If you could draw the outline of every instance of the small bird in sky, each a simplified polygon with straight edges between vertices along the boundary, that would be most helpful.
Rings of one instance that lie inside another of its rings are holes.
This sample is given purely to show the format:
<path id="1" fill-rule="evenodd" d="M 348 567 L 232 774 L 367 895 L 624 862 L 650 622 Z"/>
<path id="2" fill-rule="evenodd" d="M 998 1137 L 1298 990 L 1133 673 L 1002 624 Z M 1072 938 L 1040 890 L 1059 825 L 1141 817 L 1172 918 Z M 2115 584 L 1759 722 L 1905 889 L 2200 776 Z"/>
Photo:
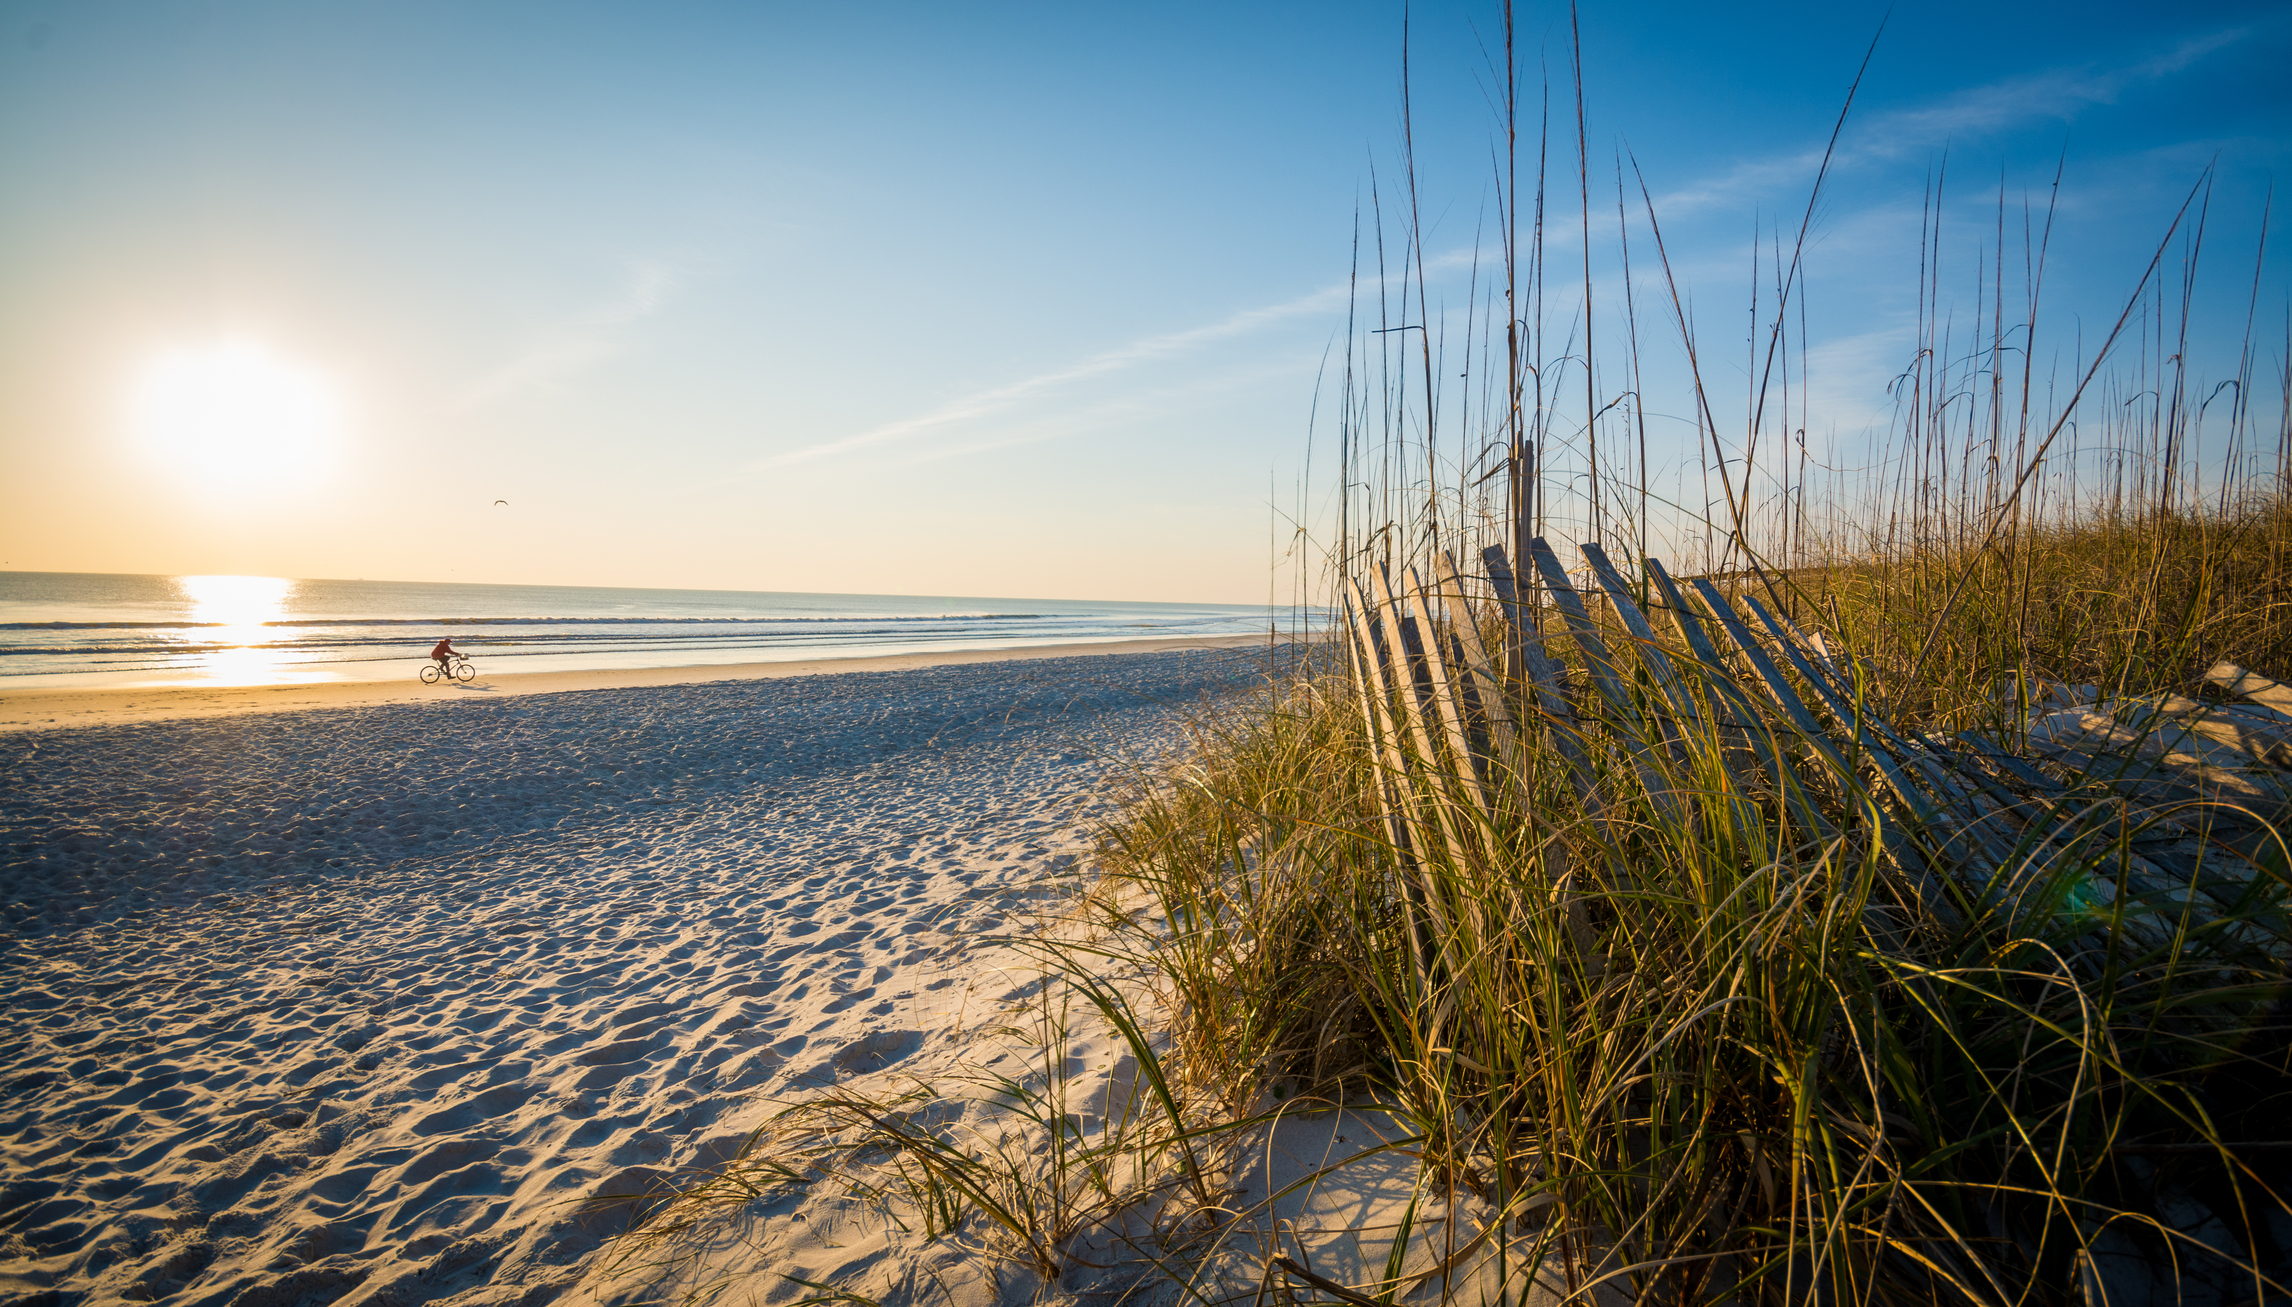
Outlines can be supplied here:
<path id="1" fill-rule="evenodd" d="M 507 506 L 508 501 L 504 500 L 496 500 L 494 502 L 495 506 Z"/>

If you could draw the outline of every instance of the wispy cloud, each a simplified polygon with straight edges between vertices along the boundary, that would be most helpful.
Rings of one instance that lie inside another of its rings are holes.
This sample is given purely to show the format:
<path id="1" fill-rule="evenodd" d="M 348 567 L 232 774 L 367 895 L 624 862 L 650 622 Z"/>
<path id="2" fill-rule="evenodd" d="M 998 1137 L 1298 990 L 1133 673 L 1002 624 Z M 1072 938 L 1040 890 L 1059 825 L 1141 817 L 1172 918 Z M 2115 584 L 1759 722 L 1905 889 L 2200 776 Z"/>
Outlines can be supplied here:
<path id="1" fill-rule="evenodd" d="M 1076 408 L 1061 407 L 1056 413 L 1000 430 L 984 439 L 932 448 L 902 460 L 901 465 L 939 461 L 1089 433 L 1194 404 L 1212 396 L 1243 390 L 1273 378 L 1312 374 L 1313 357 L 1282 357 L 1262 365 L 1237 368 L 1177 385 L 1127 393 Z"/>
<path id="2" fill-rule="evenodd" d="M 2067 122 L 2094 105 L 2113 104 L 2130 92 L 2189 70 L 2209 55 L 2245 41 L 2263 29 L 2248 25 L 2194 35 L 2164 53 L 2119 68 L 2054 70 L 2013 77 L 1951 93 L 1928 104 L 1881 113 L 1850 129 L 1834 162 L 1886 158 L 2049 119 Z M 1803 185 L 1817 170 L 1824 154 L 1819 146 L 1739 162 L 1725 172 L 1687 184 L 1657 198 L 1658 212 L 1667 217 L 1740 202 L 1784 186 Z"/>
<path id="3" fill-rule="evenodd" d="M 625 327 L 657 313 L 683 278 L 678 269 L 664 262 L 650 260 L 639 262 L 631 271 L 628 289 L 620 296 L 544 333 L 530 349 L 465 388 L 456 398 L 456 408 L 467 409 L 525 391 L 588 366 L 620 349 Z"/>
<path id="4" fill-rule="evenodd" d="M 1334 309 L 1344 304 L 1349 288 L 1340 284 L 1274 305 L 1241 311 L 1216 322 L 1183 331 L 1152 336 L 1025 379 L 959 397 L 925 413 L 759 459 L 737 469 L 742 473 L 762 471 L 950 430 L 1001 413 L 1075 382 L 1104 377 L 1217 342 L 1238 337 L 1286 320 Z"/>
<path id="5" fill-rule="evenodd" d="M 2167 52 L 2129 66 L 2107 70 L 2051 71 L 2005 80 L 1957 92 L 1930 106 L 1893 112 L 1874 119 L 1854 141 L 1858 154 L 1895 155 L 1960 136 L 2001 130 L 2036 120 L 2070 120 L 2090 106 L 2114 103 L 2129 90 L 2184 72 L 2208 55 L 2241 42 L 2254 34 L 2253 27 L 2238 27 L 2192 37 Z"/>

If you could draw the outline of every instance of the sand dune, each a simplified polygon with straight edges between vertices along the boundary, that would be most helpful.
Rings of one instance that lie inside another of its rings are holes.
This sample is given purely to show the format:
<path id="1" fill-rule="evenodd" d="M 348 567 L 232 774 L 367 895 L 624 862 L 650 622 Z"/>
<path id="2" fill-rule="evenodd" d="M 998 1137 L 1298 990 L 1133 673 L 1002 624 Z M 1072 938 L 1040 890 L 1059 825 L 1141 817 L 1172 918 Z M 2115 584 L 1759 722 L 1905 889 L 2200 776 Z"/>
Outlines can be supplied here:
<path id="1" fill-rule="evenodd" d="M 0 1017 L 0 1297 L 61 1303 L 531 1303 L 612 1296 L 586 1277 L 625 1213 L 582 1213 L 583 1194 L 643 1190 L 672 1168 L 727 1155 L 779 1097 L 949 1055 L 1012 983 L 965 946 L 1076 868 L 1077 832 L 1109 757 L 1148 755 L 1178 743 L 1171 707 L 1250 673 L 1249 653 L 1176 652 L 505 698 L 446 714 L 390 705 L 27 733 L 0 738 L 7 995 Z"/>

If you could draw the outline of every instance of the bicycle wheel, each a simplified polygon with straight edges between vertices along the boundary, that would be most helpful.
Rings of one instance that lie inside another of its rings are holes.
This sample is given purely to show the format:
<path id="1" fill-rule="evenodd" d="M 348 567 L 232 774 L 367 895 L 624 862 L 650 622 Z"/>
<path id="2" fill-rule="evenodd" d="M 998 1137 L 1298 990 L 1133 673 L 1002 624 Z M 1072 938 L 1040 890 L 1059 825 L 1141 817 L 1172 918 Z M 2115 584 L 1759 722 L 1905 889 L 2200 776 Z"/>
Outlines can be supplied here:
<path id="1" fill-rule="evenodd" d="M 441 669 L 434 663 L 423 668 L 418 675 L 423 684 L 436 684 L 441 678 Z"/>
<path id="2" fill-rule="evenodd" d="M 458 662 L 455 666 L 453 674 L 458 681 L 466 683 L 475 679 L 476 673 L 473 665 L 466 660 Z"/>

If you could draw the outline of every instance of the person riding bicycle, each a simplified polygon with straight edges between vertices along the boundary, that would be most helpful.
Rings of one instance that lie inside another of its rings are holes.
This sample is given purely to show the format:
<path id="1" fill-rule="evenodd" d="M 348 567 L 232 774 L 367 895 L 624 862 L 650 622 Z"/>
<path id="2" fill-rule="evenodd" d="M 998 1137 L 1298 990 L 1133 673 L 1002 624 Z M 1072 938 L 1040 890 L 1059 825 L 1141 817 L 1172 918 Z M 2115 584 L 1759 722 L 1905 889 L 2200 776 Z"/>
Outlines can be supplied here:
<path id="1" fill-rule="evenodd" d="M 451 647 L 451 641 L 450 637 L 440 640 L 431 652 L 430 657 L 438 663 L 441 673 L 451 673 L 450 659 L 461 655 Z"/>

